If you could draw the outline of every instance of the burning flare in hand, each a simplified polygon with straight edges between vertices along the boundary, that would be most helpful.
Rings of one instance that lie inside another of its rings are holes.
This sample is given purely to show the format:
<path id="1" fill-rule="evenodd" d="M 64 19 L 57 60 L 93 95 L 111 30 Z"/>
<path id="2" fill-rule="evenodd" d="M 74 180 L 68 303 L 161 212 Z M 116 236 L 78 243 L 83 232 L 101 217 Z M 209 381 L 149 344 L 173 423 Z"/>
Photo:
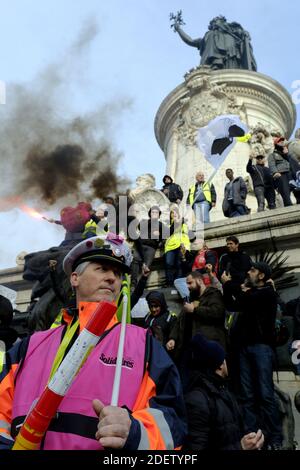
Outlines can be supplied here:
<path id="1" fill-rule="evenodd" d="M 45 217 L 37 211 L 35 209 L 31 208 L 28 206 L 24 204 L 20 204 L 19 207 L 19 208 L 28 215 L 34 218 L 39 219 L 45 219 Z"/>

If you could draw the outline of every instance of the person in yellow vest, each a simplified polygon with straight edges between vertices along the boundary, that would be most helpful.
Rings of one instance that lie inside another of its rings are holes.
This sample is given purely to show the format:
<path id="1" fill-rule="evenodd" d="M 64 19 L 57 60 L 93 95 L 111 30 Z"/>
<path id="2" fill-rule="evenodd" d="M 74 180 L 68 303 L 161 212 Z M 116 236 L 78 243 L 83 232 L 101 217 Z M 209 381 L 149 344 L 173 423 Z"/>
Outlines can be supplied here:
<path id="1" fill-rule="evenodd" d="M 107 217 L 108 213 L 106 209 L 105 204 L 100 205 L 96 211 L 91 211 L 91 218 L 85 225 L 84 231 L 81 237 L 84 239 L 96 236 L 96 235 L 105 236 L 108 232 L 108 226 Z"/>
<path id="2" fill-rule="evenodd" d="M 215 207 L 216 203 L 216 192 L 213 184 L 211 183 L 205 182 L 205 176 L 202 171 L 198 171 L 195 176 L 196 180 L 196 183 L 190 186 L 188 195 L 187 200 L 187 204 L 191 206 L 195 213 L 196 225 L 210 223 L 210 215 L 209 213 L 212 207 Z"/>
<path id="3" fill-rule="evenodd" d="M 187 225 L 183 222 L 180 214 L 178 208 L 174 207 L 170 214 L 171 219 L 170 232 L 170 237 L 166 240 L 164 249 L 165 257 L 165 266 L 167 286 L 172 286 L 175 279 L 182 277 L 182 264 L 188 250 L 190 252 L 190 242 Z"/>

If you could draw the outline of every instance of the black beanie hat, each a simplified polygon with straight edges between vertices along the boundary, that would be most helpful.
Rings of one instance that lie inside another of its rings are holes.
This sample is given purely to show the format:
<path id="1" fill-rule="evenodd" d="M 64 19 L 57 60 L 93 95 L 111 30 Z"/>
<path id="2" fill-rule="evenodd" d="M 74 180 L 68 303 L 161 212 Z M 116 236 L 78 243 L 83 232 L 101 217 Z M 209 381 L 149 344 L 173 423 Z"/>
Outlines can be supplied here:
<path id="1" fill-rule="evenodd" d="M 172 181 L 170 182 L 173 183 L 173 179 L 170 177 L 172 176 L 166 175 L 163 177 L 163 183 L 166 184 L 165 181 L 166 178 L 168 178 Z"/>
<path id="2" fill-rule="evenodd" d="M 208 340 L 201 334 L 196 334 L 192 339 L 191 343 L 193 362 L 194 367 L 200 370 L 209 370 L 214 371 L 218 369 L 223 363 L 225 359 L 225 352 L 222 346 L 218 343 L 214 341 Z"/>
<path id="3" fill-rule="evenodd" d="M 272 270 L 271 268 L 266 262 L 260 261 L 261 262 L 256 262 L 252 263 L 252 267 L 253 267 L 259 271 L 261 273 L 265 275 L 264 281 L 266 281 L 270 279 L 272 274 Z"/>

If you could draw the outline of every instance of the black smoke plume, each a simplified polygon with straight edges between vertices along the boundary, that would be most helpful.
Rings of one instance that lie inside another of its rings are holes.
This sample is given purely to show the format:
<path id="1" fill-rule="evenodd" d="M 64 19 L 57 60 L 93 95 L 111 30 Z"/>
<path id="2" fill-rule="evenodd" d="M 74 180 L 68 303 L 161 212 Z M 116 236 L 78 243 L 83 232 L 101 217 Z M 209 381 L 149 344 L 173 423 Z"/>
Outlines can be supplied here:
<path id="1" fill-rule="evenodd" d="M 2 183 L 0 189 L 0 202 L 18 200 L 17 195 L 25 202 L 35 201 L 36 207 L 44 209 L 55 205 L 60 208 L 63 204 L 75 203 L 81 200 L 91 200 L 96 197 L 103 197 L 108 194 L 117 193 L 124 190 L 124 185 L 130 183 L 117 174 L 118 163 L 122 155 L 115 142 L 114 133 L 117 129 L 122 114 L 131 104 L 129 100 L 121 97 L 116 97 L 115 101 L 96 106 L 93 111 L 76 117 L 69 117 L 68 108 L 68 91 L 70 87 L 70 77 L 76 76 L 77 83 L 83 78 L 90 46 L 99 32 L 98 26 L 91 20 L 85 26 L 79 36 L 67 50 L 63 57 L 54 64 L 48 65 L 30 85 L 7 85 L 7 104 L 0 107 L 0 172 L 2 176 Z M 2 202 L 0 209 L 6 205 Z"/>

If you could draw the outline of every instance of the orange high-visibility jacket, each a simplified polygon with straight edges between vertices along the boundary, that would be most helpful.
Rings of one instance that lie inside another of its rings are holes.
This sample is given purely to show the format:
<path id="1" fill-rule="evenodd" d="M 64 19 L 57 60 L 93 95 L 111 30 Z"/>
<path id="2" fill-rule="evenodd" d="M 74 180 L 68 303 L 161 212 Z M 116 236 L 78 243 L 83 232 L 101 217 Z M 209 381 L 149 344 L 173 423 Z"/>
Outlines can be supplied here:
<path id="1" fill-rule="evenodd" d="M 147 334 L 145 350 L 140 352 L 144 357 L 144 368 L 142 381 L 133 407 L 130 411 L 131 427 L 124 449 L 129 450 L 157 450 L 174 449 L 180 447 L 186 434 L 186 428 L 184 406 L 181 385 L 177 369 L 164 349 L 151 335 Z M 22 374 L 22 364 L 25 359 L 32 336 L 28 337 L 15 345 L 6 355 L 6 362 L 0 377 L 0 449 L 8 449 L 12 447 L 20 423 L 12 423 L 12 412 L 16 382 L 16 375 Z M 79 314 L 80 330 L 84 327 L 91 313 L 95 308 L 95 304 L 90 303 L 80 305 Z M 42 374 L 43 364 L 40 364 L 40 370 L 35 366 L 32 376 L 32 380 L 38 380 Z M 108 326 L 105 336 L 110 335 L 110 331 L 117 322 L 116 317 Z M 95 434 L 97 429 L 97 420 L 95 420 Z"/>

